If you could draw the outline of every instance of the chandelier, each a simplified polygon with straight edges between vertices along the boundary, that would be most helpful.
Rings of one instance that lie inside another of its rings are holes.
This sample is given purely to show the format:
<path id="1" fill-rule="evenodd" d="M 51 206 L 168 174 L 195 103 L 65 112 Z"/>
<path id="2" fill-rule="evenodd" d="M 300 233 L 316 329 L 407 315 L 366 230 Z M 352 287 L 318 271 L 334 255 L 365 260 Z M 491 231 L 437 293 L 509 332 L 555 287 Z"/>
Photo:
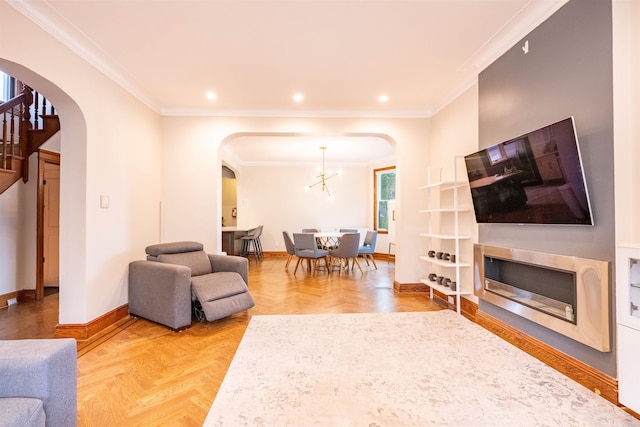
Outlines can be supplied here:
<path id="1" fill-rule="evenodd" d="M 332 170 L 325 170 L 325 155 L 326 147 L 319 147 L 322 151 L 322 167 L 318 169 L 318 174 L 313 178 L 317 181 L 312 184 L 305 187 L 305 190 L 309 190 L 313 187 L 321 184 L 322 191 L 326 191 L 330 199 L 334 199 L 326 183 L 327 180 L 337 175 L 341 174 L 341 171 L 335 172 L 330 171 Z"/>

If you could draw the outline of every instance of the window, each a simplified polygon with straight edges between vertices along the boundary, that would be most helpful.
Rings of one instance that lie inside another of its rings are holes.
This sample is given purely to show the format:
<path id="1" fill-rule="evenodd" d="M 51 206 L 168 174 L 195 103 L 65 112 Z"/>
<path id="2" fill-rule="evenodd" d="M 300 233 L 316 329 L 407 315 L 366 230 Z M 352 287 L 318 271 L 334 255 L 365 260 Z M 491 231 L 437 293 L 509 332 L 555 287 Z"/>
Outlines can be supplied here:
<path id="1" fill-rule="evenodd" d="M 396 171 L 395 167 L 389 167 L 374 170 L 374 208 L 375 212 L 374 223 L 374 228 L 380 233 L 384 233 L 388 232 L 389 224 L 389 202 L 395 201 L 396 193 Z"/>
<path id="2" fill-rule="evenodd" d="M 0 102 L 5 102 L 14 97 L 15 95 L 15 82 L 14 78 L 0 71 Z"/>
<path id="3" fill-rule="evenodd" d="M 495 146 L 490 147 L 487 149 L 489 156 L 491 165 L 494 165 L 503 161 L 507 159 L 507 158 L 506 154 L 502 145 L 497 145 Z"/>

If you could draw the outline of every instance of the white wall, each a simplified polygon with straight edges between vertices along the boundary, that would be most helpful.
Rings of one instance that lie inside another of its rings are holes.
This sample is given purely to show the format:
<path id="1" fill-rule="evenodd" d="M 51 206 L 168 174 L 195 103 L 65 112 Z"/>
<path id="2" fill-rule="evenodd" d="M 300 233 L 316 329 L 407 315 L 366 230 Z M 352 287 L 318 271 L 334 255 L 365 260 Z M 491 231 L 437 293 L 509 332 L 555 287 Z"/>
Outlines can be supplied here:
<path id="1" fill-rule="evenodd" d="M 442 180 L 454 180 L 454 158 L 472 153 L 478 150 L 478 87 L 477 82 L 432 118 L 430 141 L 431 165 L 435 167 L 442 167 Z M 459 204 L 461 208 L 465 208 L 469 211 L 460 214 L 460 233 L 470 235 L 473 239 L 462 241 L 460 247 L 460 260 L 471 264 L 473 260 L 473 243 L 477 242 L 478 229 L 472 207 L 469 187 L 461 187 L 459 197 Z M 473 287 L 473 273 L 471 268 L 461 269 L 461 289 L 472 291 Z M 464 159 L 460 158 L 455 160 L 457 168 L 457 179 L 467 181 Z M 477 302 L 477 298 L 473 294 L 467 297 Z"/>
<path id="2" fill-rule="evenodd" d="M 453 180 L 453 165 L 455 156 L 464 156 L 478 150 L 478 87 L 477 82 L 458 97 L 432 117 L 430 139 L 430 152 L 431 166 L 443 167 L 443 180 Z M 460 164 L 458 178 L 467 179 L 463 160 Z"/>
<path id="3" fill-rule="evenodd" d="M 18 250 L 17 244 L 18 240 L 18 224 L 19 220 L 18 201 L 18 196 L 19 187 L 16 184 L 4 192 L 0 197 L 0 294 L 4 294 L 15 291 L 17 282 L 16 271 L 15 255 Z"/>
<path id="4" fill-rule="evenodd" d="M 612 0 L 613 26 L 614 117 L 615 175 L 615 206 L 616 244 L 640 242 L 640 222 L 637 214 L 640 210 L 639 184 L 640 180 L 640 169 L 637 164 L 640 157 L 640 109 L 640 30 L 640 2 L 633 0 Z"/>
<path id="5" fill-rule="evenodd" d="M 142 258 L 144 247 L 161 239 L 159 199 L 163 200 L 164 240 L 197 239 L 213 250 L 220 250 L 220 143 L 236 132 L 358 133 L 388 135 L 397 145 L 398 195 L 396 280 L 401 283 L 417 282 L 423 275 L 423 267 L 417 258 L 422 248 L 418 234 L 421 230 L 419 185 L 426 179 L 425 167 L 438 162 L 447 153 L 429 142 L 430 138 L 456 140 L 455 146 L 471 143 L 472 121 L 478 113 L 464 107 L 447 118 L 449 107 L 432 119 L 435 129 L 431 132 L 429 119 L 314 119 L 167 117 L 161 118 L 5 3 L 0 1 L 0 69 L 33 84 L 52 100 L 61 115 L 62 191 L 61 236 L 61 324 L 85 323 L 126 302 L 126 271 L 129 260 Z M 640 240 L 639 226 L 633 215 L 639 208 L 637 194 L 638 173 L 634 163 L 638 156 L 637 100 L 640 94 L 638 87 L 638 3 L 631 0 L 614 0 L 614 42 L 616 126 L 616 174 L 616 215 L 618 239 Z M 14 231 L 7 231 L 8 238 L 0 234 L 0 256 L 10 253 L 17 244 Z M 0 206 L 10 216 L 0 222 L 7 230 L 16 201 L 6 201 L 3 194 Z M 103 211 L 97 205 L 101 193 L 111 197 L 111 208 Z M 453 127 L 445 132 L 445 121 Z M 455 138 L 447 132 L 461 132 Z"/>
<path id="6" fill-rule="evenodd" d="M 342 167 L 344 174 L 328 179 L 327 184 L 334 199 L 329 201 L 327 194 L 317 186 L 307 191 L 303 187 L 314 182 L 315 166 L 262 166 L 258 167 L 243 167 L 238 177 L 238 220 L 241 227 L 250 228 L 260 225 L 264 225 L 261 241 L 264 251 L 286 251 L 281 231 L 299 232 L 304 228 L 323 228 L 358 227 L 367 228 L 370 222 L 367 217 L 369 196 L 369 168 L 365 166 L 359 167 Z"/>
<path id="7" fill-rule="evenodd" d="M 60 324 L 83 324 L 127 302 L 127 270 L 129 261 L 143 258 L 145 246 L 159 239 L 160 158 L 159 116 L 4 2 L 0 2 L 0 14 L 3 18 L 0 28 L 0 69 L 28 83 L 52 101 L 60 117 L 61 125 L 60 139 L 61 155 Z M 99 209 L 100 194 L 110 195 L 110 209 Z M 28 264 L 28 256 L 35 258 L 35 252 L 13 262 Z M 2 246 L 11 245 L 2 235 Z"/>
<path id="8" fill-rule="evenodd" d="M 364 119 L 308 118 L 249 118 L 227 117 L 162 117 L 163 163 L 173 166 L 163 168 L 163 237 L 164 241 L 185 240 L 195 240 L 203 242 L 208 251 L 221 251 L 221 233 L 218 219 L 221 215 L 220 198 L 220 170 L 221 164 L 220 145 L 239 132 L 265 134 L 271 133 L 353 135 L 377 135 L 388 138 L 395 145 L 396 151 L 398 211 L 397 220 L 397 237 L 396 280 L 401 283 L 416 283 L 423 275 L 424 266 L 418 262 L 419 250 L 418 186 L 425 178 L 428 155 L 429 119 Z M 242 207 L 238 206 L 240 216 Z M 308 184 L 306 179 L 301 185 Z"/>

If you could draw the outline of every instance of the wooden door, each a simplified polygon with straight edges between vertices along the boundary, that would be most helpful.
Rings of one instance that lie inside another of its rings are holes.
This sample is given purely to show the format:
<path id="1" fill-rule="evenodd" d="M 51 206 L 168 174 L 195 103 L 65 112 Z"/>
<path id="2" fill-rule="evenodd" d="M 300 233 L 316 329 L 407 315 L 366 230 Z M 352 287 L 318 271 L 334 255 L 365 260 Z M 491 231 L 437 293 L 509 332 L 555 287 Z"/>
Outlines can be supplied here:
<path id="1" fill-rule="evenodd" d="M 44 162 L 44 179 L 43 242 L 43 282 L 45 287 L 59 287 L 59 232 L 60 172 L 60 168 L 59 164 Z"/>

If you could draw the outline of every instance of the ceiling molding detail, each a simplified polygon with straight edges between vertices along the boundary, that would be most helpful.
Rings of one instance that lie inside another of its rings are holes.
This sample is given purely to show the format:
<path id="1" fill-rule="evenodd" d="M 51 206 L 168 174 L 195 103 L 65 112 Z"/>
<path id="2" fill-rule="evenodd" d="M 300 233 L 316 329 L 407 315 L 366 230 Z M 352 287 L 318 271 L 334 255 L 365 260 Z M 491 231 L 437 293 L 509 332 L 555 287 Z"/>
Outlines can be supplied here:
<path id="1" fill-rule="evenodd" d="M 531 0 L 508 22 L 496 31 L 492 37 L 460 66 L 459 71 L 471 71 L 475 77 L 459 84 L 439 107 L 433 109 L 409 111 L 401 110 L 360 111 L 356 110 L 311 110 L 307 111 L 293 110 L 240 110 L 164 108 L 149 94 L 141 90 L 135 79 L 131 78 L 121 65 L 94 43 L 88 36 L 58 13 L 48 0 L 4 0 L 11 6 L 128 92 L 161 116 L 200 116 L 223 117 L 297 117 L 308 118 L 312 117 L 379 118 L 429 118 L 444 108 L 458 96 L 476 83 L 478 74 L 570 0 Z"/>
<path id="2" fill-rule="evenodd" d="M 159 108 L 130 78 L 126 77 L 126 72 L 112 59 L 97 46 L 83 33 L 61 16 L 44 0 L 38 2 L 23 0 L 3 0 L 80 57 L 86 61 L 154 111 L 159 113 Z"/>

